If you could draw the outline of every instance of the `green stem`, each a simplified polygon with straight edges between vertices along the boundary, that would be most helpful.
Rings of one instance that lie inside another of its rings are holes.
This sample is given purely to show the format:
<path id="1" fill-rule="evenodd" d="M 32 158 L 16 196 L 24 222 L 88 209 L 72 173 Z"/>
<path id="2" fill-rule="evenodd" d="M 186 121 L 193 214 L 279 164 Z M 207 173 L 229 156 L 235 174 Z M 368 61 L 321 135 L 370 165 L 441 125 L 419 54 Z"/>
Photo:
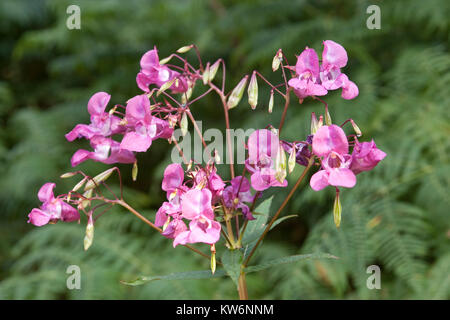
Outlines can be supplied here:
<path id="1" fill-rule="evenodd" d="M 148 225 L 160 233 L 163 231 L 163 230 L 156 226 L 150 221 L 143 216 L 123 200 L 117 200 L 109 202 L 111 203 L 115 203 L 120 205 L 132 213 Z M 210 260 L 210 256 L 191 246 L 186 244 L 187 245 L 183 245 L 183 246 L 200 255 Z M 217 264 L 222 264 L 219 262 L 217 262 Z"/>
<path id="2" fill-rule="evenodd" d="M 245 273 L 242 267 L 238 281 L 238 291 L 240 300 L 248 300 L 248 295 L 245 274 Z"/>
<path id="3" fill-rule="evenodd" d="M 263 233 L 259 238 L 256 244 L 242 265 L 244 269 L 248 264 L 253 255 L 257 248 L 268 232 L 273 224 L 276 220 L 291 198 L 301 183 L 314 162 L 314 156 L 313 156 L 309 159 L 307 167 L 304 170 L 294 186 L 291 190 L 288 195 L 285 199 L 282 204 L 266 227 Z"/>

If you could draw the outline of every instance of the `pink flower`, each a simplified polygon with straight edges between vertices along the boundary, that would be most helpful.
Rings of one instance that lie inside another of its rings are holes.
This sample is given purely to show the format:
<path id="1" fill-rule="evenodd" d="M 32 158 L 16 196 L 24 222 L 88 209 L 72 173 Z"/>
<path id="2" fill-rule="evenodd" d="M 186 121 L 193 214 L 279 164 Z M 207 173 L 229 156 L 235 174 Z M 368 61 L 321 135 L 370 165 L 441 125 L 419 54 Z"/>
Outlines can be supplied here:
<path id="1" fill-rule="evenodd" d="M 155 48 L 145 53 L 142 57 L 140 62 L 141 68 L 140 72 L 138 74 L 136 79 L 138 87 L 145 92 L 149 92 L 149 85 L 154 84 L 158 87 L 160 87 L 165 83 L 175 78 L 178 78 L 178 83 L 175 82 L 170 88 L 174 93 L 181 93 L 187 91 L 188 87 L 187 82 L 185 77 L 181 76 L 179 72 L 171 70 L 171 69 L 164 65 L 160 65 L 157 50 L 155 45 Z"/>
<path id="2" fill-rule="evenodd" d="M 312 149 L 314 154 L 320 157 L 326 156 L 333 151 L 339 154 L 347 154 L 349 149 L 348 141 L 344 131 L 339 126 L 335 125 L 331 125 L 329 126 L 324 126 L 320 127 L 314 135 L 312 141 Z"/>
<path id="3" fill-rule="evenodd" d="M 90 143 L 95 152 L 87 151 L 89 150 L 80 149 L 72 156 L 71 163 L 73 167 L 74 167 L 83 162 L 90 159 L 107 164 L 118 163 L 134 163 L 136 159 L 133 152 L 121 148 L 120 143 L 110 138 L 106 138 L 102 136 L 94 136 L 90 138 Z"/>
<path id="4" fill-rule="evenodd" d="M 346 51 L 341 45 L 331 40 L 327 40 L 323 42 L 324 48 L 322 55 L 322 65 L 320 71 L 320 77 L 323 87 L 329 90 L 335 90 L 341 88 L 343 89 L 342 96 L 345 99 L 354 99 L 359 93 L 357 85 L 349 80 L 345 74 L 341 73 L 340 69 L 346 66 L 348 59 Z"/>
<path id="5" fill-rule="evenodd" d="M 83 137 L 90 140 L 94 135 L 100 135 L 106 137 L 114 134 L 121 133 L 125 128 L 119 125 L 121 119 L 104 111 L 111 97 L 107 92 L 98 92 L 91 97 L 88 103 L 88 111 L 91 116 L 91 125 L 80 124 L 76 125 L 74 129 L 67 134 L 65 136 L 68 141 L 72 141 L 78 138 Z"/>
<path id="6" fill-rule="evenodd" d="M 249 203 L 253 202 L 255 196 L 252 195 L 250 189 L 250 184 L 247 178 L 240 176 L 238 176 L 231 180 L 231 186 L 226 187 L 223 192 L 223 197 L 225 204 L 228 208 L 236 208 L 241 209 L 244 217 L 249 220 L 253 220 L 255 219 L 252 215 L 249 208 L 245 203 Z"/>
<path id="7" fill-rule="evenodd" d="M 212 202 L 215 203 L 219 198 L 222 194 L 225 187 L 225 184 L 222 179 L 217 173 L 217 169 L 213 166 L 208 165 L 204 168 L 202 168 L 195 172 L 194 181 L 194 187 L 202 189 L 206 188 L 210 190 L 212 194 Z"/>
<path id="8" fill-rule="evenodd" d="M 340 186 L 350 188 L 356 184 L 356 175 L 349 169 L 352 159 L 348 152 L 349 147 L 347 138 L 343 130 L 339 126 L 333 125 L 328 126 L 323 126 L 318 129 L 312 140 L 312 149 L 314 154 L 322 158 L 322 169 L 316 173 L 311 177 L 310 184 L 313 190 L 318 191 L 329 185 L 337 187 Z"/>
<path id="9" fill-rule="evenodd" d="M 168 196 L 174 192 L 179 188 L 182 186 L 184 178 L 184 171 L 180 164 L 176 163 L 174 163 L 167 166 L 164 172 L 164 177 L 162 183 L 162 190 L 166 191 L 168 195 Z"/>
<path id="10" fill-rule="evenodd" d="M 39 189 L 38 196 L 39 200 L 43 203 L 40 208 L 41 209 L 36 208 L 32 209 L 32 210 L 28 216 L 29 218 L 28 223 L 32 223 L 36 226 L 42 226 L 48 223 L 54 223 L 59 220 L 67 222 L 75 221 L 80 219 L 80 216 L 77 210 L 62 200 L 54 197 L 53 188 L 54 190 L 55 184 L 53 183 L 46 183 Z"/>
<path id="11" fill-rule="evenodd" d="M 356 177 L 354 173 L 349 169 L 351 162 L 351 155 L 341 155 L 333 151 L 325 157 L 322 161 L 322 166 L 324 169 L 317 172 L 311 177 L 310 184 L 313 190 L 318 191 L 324 188 L 329 185 L 337 187 L 341 186 L 342 187 L 351 188 L 355 186 L 356 182 Z"/>
<path id="12" fill-rule="evenodd" d="M 373 140 L 370 142 L 365 142 L 359 143 L 357 140 L 354 147 L 352 155 L 352 160 L 350 168 L 356 175 L 364 171 L 369 171 L 373 169 L 378 163 L 386 157 L 386 153 L 377 148 L 375 143 Z"/>
<path id="13" fill-rule="evenodd" d="M 158 210 L 156 214 L 155 221 L 155 225 L 159 227 L 163 226 L 167 221 L 168 218 L 171 217 L 179 216 L 181 213 L 181 208 L 180 204 L 179 197 L 171 199 L 169 202 L 164 202 Z"/>
<path id="14" fill-rule="evenodd" d="M 296 73 L 296 77 L 289 80 L 288 84 L 294 89 L 294 93 L 301 99 L 311 96 L 322 96 L 327 94 L 329 90 L 334 90 L 342 88 L 342 97 L 345 99 L 354 99 L 359 93 L 358 86 L 348 79 L 347 75 L 341 72 L 341 68 L 346 66 L 348 59 L 346 51 L 341 45 L 331 40 L 323 41 L 324 47 L 322 54 L 322 65 L 319 65 L 319 59 L 317 54 L 314 49 L 307 48 L 298 56 L 295 68 Z"/>
<path id="15" fill-rule="evenodd" d="M 167 226 L 161 234 L 167 238 L 172 239 L 178 238 L 180 234 L 187 231 L 187 228 L 185 223 L 181 218 L 179 215 L 175 215 L 171 221 L 169 222 Z"/>
<path id="16" fill-rule="evenodd" d="M 139 152 L 145 152 L 151 145 L 152 141 L 158 138 L 170 138 L 172 134 L 173 130 L 169 125 L 167 121 L 163 120 L 151 115 L 149 98 L 145 95 L 139 95 L 132 98 L 128 101 L 126 109 L 126 119 L 131 131 L 126 132 L 120 145 L 122 149 Z"/>
<path id="17" fill-rule="evenodd" d="M 251 184 L 254 189 L 258 191 L 262 191 L 267 189 L 270 187 L 287 187 L 287 181 L 285 180 L 281 184 L 275 177 L 276 172 L 275 167 L 275 161 L 279 148 L 279 140 L 277 135 L 266 129 L 257 130 L 251 134 L 248 140 L 248 151 L 249 157 L 246 161 L 246 167 L 251 174 Z"/>
<path id="18" fill-rule="evenodd" d="M 208 244 L 214 244 L 219 240 L 221 227 L 220 223 L 214 221 L 214 214 L 211 203 L 212 199 L 212 192 L 206 188 L 201 190 L 197 189 L 191 189 L 181 196 L 181 205 L 182 217 L 190 220 L 189 229 L 178 234 L 174 239 L 173 246 L 175 247 L 179 244 L 193 243 L 202 242 Z"/>
<path id="19" fill-rule="evenodd" d="M 320 84 L 319 71 L 319 61 L 318 56 L 314 49 L 311 49 L 307 47 L 298 57 L 295 69 L 297 77 L 289 80 L 288 85 L 294 88 L 294 92 L 301 100 L 309 96 L 322 96 L 327 94 L 327 90 Z"/>

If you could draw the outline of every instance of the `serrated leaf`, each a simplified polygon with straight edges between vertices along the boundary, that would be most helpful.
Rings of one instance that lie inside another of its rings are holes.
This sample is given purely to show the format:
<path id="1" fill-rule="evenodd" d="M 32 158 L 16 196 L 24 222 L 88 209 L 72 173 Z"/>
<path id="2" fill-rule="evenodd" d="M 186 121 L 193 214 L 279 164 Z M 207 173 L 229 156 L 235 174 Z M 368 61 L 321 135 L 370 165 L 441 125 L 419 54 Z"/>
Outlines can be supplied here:
<path id="1" fill-rule="evenodd" d="M 176 280 L 199 279 L 203 279 L 216 278 L 226 276 L 225 270 L 217 270 L 213 275 L 211 271 L 212 270 L 193 271 L 172 273 L 167 275 L 151 276 L 146 276 L 140 277 L 132 281 L 121 281 L 121 283 L 126 285 L 135 286 L 141 285 L 152 281 L 163 280 Z"/>
<path id="2" fill-rule="evenodd" d="M 278 266 L 284 264 L 292 263 L 300 261 L 315 259 L 340 259 L 333 255 L 326 253 L 314 253 L 312 254 L 306 254 L 289 256 L 271 260 L 258 265 L 247 267 L 245 270 L 246 273 L 261 271 L 274 266 Z"/>
<path id="3" fill-rule="evenodd" d="M 226 272 L 231 278 L 236 285 L 237 287 L 238 285 L 238 281 L 240 273 L 242 261 L 242 252 L 239 250 L 226 250 L 222 256 L 222 260 L 221 261 Z"/>

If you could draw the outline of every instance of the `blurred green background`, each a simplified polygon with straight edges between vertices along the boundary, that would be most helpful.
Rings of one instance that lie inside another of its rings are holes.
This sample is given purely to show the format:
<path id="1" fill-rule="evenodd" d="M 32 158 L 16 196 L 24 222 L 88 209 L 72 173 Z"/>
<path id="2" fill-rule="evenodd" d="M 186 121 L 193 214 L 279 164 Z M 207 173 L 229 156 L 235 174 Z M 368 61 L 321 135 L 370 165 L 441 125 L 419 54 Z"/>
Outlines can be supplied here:
<path id="1" fill-rule="evenodd" d="M 173 1 L 87 1 L 1 0 L 0 5 L 0 220 L 0 299 L 208 299 L 237 298 L 237 293 L 230 279 L 159 281 L 139 287 L 125 287 L 118 280 L 183 271 L 208 269 L 209 262 L 183 248 L 173 249 L 170 241 L 158 235 L 130 214 L 119 210 L 111 211 L 96 223 L 94 244 L 87 252 L 83 251 L 85 220 L 80 225 L 59 223 L 38 228 L 26 223 L 28 212 L 39 204 L 36 194 L 42 184 L 50 180 L 57 183 L 56 192 L 64 193 L 76 182 L 59 179 L 59 175 L 70 170 L 70 157 L 77 148 L 88 148 L 87 141 L 67 142 L 63 136 L 77 123 L 87 123 L 86 103 L 97 90 L 112 93 L 112 103 L 122 103 L 140 92 L 134 81 L 142 54 L 156 45 L 162 58 L 184 45 L 196 43 L 206 61 L 226 58 L 229 90 L 244 74 L 256 69 L 278 84 L 281 74 L 270 71 L 272 58 L 278 48 L 283 48 L 291 63 L 306 45 L 322 52 L 321 41 L 331 39 L 342 44 L 348 51 L 349 63 L 344 72 L 359 86 L 360 94 L 356 100 L 344 101 L 337 91 L 326 97 L 334 121 L 339 124 L 351 116 L 363 131 L 363 142 L 372 138 L 389 155 L 374 171 L 359 175 L 356 188 L 342 191 L 343 213 L 341 228 L 336 230 L 332 216 L 333 190 L 313 192 L 307 184 L 296 195 L 284 213 L 300 215 L 283 223 L 269 235 L 253 262 L 289 254 L 327 252 L 340 257 L 337 261 L 318 260 L 287 265 L 248 275 L 249 297 L 265 299 L 450 299 L 449 144 L 449 4 L 447 0 L 373 1 L 324 0 L 254 1 L 247 0 Z M 130 166 L 122 166 L 126 187 L 126 199 L 151 219 L 164 197 L 160 187 L 163 169 L 170 161 L 170 149 L 165 141 L 156 141 L 147 154 L 139 154 L 140 168 L 138 182 L 131 183 Z M 267 113 L 268 89 L 260 82 L 260 103 L 254 112 L 245 102 L 231 112 L 231 126 L 237 128 L 256 128 L 279 123 L 283 101 L 276 97 L 273 115 Z M 292 102 L 283 137 L 302 140 L 309 131 L 310 111 L 322 111 L 321 104 L 308 100 L 302 105 Z M 223 128 L 222 110 L 218 98 L 209 97 L 194 106 L 193 113 L 210 127 Z M 66 267 L 79 264 L 82 274 L 82 290 L 67 290 Z M 381 267 L 381 290 L 366 289 L 367 267 L 373 263 Z M 72 3 L 81 7 L 81 30 L 68 30 L 66 9 Z M 376 3 L 381 9 L 381 30 L 368 30 L 366 7 Z M 107 169 L 106 165 L 89 162 L 80 167 L 92 175 Z M 301 169 L 297 168 L 289 180 L 292 185 Z M 279 190 L 278 201 L 289 190 Z M 188 58 L 195 62 L 195 54 L 187 53 Z"/>

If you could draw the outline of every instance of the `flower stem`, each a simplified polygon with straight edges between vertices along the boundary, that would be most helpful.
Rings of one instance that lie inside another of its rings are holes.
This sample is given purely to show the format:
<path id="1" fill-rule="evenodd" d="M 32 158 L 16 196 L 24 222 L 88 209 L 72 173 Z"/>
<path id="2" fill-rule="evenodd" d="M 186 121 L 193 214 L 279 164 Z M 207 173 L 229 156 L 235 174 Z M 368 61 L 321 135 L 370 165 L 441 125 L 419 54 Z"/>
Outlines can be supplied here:
<path id="1" fill-rule="evenodd" d="M 248 295 L 245 274 L 242 267 L 238 281 L 238 291 L 240 300 L 248 300 Z"/>
<path id="2" fill-rule="evenodd" d="M 268 232 L 273 224 L 276 220 L 291 198 L 301 183 L 314 162 L 314 156 L 313 156 L 309 159 L 307 167 L 304 170 L 294 186 L 291 190 L 288 195 L 285 199 L 282 204 L 266 227 L 263 233 L 259 238 L 256 244 L 244 262 L 243 265 L 244 269 L 248 264 L 257 248 Z"/>
<path id="3" fill-rule="evenodd" d="M 111 203 L 115 203 L 120 205 L 132 213 L 148 225 L 154 229 L 161 233 L 163 230 L 158 227 L 151 222 L 134 209 L 129 204 L 122 200 L 113 200 L 115 201 L 111 201 Z M 187 245 L 183 245 L 183 246 L 200 255 L 210 260 L 210 256 L 191 246 L 186 244 Z M 219 262 L 217 262 L 217 264 L 222 264 Z"/>
<path id="4" fill-rule="evenodd" d="M 285 104 L 284 108 L 280 122 L 278 131 L 279 136 L 281 136 L 281 132 L 284 124 L 287 113 L 288 108 L 290 103 L 290 88 L 288 88 L 286 92 L 285 99 Z"/>

